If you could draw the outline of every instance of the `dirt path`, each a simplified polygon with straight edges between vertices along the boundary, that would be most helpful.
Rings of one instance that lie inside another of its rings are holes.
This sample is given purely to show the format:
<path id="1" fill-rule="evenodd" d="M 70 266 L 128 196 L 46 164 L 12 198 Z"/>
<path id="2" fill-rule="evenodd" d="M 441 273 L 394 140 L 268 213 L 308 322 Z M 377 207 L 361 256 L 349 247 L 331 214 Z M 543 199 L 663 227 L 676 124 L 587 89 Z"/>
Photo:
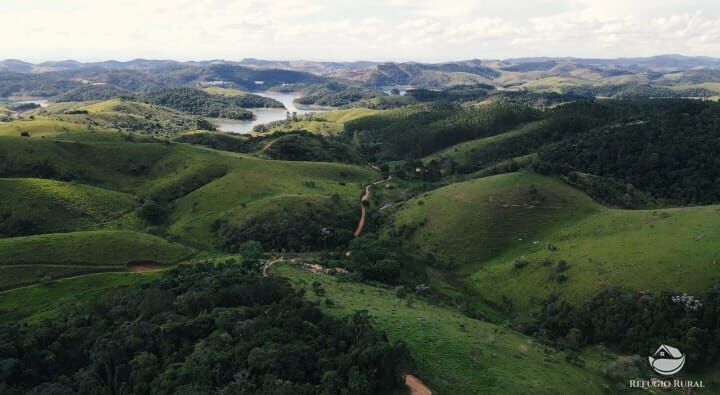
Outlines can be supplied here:
<path id="1" fill-rule="evenodd" d="M 261 268 L 263 278 L 268 276 L 268 271 L 274 263 L 286 261 L 288 261 L 293 262 L 297 260 L 294 258 L 290 259 L 283 257 L 276 257 L 276 258 L 270 261 L 264 263 Z"/>
<path id="2" fill-rule="evenodd" d="M 387 178 L 376 181 L 366 185 L 360 200 L 361 215 L 355 230 L 354 232 L 354 236 L 357 237 L 361 234 L 365 225 L 366 209 L 363 203 L 369 199 L 371 187 L 378 184 L 391 180 L 393 176 L 388 176 Z"/>
<path id="3" fill-rule="evenodd" d="M 130 262 L 126 265 L 129 270 L 133 272 L 149 272 L 163 270 L 173 266 L 172 264 L 165 264 L 157 262 L 151 261 L 134 261 Z"/>
<path id="4" fill-rule="evenodd" d="M 272 146 L 276 141 L 277 140 L 272 140 L 264 146 L 261 150 L 261 152 L 264 152 Z"/>
<path id="5" fill-rule="evenodd" d="M 405 383 L 407 387 L 409 387 L 411 395 L 431 395 L 432 391 L 420 380 L 416 377 L 409 374 L 405 376 Z"/>

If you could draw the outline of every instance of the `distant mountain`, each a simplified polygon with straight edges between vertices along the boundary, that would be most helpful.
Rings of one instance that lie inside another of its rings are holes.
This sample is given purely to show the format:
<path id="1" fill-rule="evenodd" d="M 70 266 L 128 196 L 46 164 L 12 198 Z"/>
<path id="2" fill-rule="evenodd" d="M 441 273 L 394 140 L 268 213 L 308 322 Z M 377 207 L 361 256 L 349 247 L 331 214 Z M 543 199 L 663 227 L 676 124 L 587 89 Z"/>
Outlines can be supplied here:
<path id="1" fill-rule="evenodd" d="M 9 72 L 24 73 L 29 72 L 33 70 L 33 64 L 18 60 L 14 59 L 8 59 L 0 61 L 0 72 Z"/>
<path id="2" fill-rule="evenodd" d="M 715 69 L 720 68 L 720 58 L 716 58 L 700 56 L 693 57 L 674 54 L 669 55 L 661 55 L 649 57 L 617 58 L 602 59 L 598 58 L 551 57 L 541 57 L 508 59 L 504 60 L 511 67 L 519 65 L 538 64 L 561 61 L 567 61 L 578 65 L 623 68 L 635 70 L 660 71 L 674 71 L 687 70 L 699 68 L 708 68 Z"/>

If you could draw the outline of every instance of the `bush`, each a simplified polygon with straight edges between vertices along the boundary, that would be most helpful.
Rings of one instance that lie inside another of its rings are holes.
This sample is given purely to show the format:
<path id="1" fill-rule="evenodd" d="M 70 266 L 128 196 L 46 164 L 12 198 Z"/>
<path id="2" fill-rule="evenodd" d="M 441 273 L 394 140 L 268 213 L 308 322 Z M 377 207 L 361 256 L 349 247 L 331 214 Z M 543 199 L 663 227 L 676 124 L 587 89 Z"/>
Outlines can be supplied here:
<path id="1" fill-rule="evenodd" d="M 517 269 L 521 269 L 528 265 L 529 263 L 529 261 L 523 258 L 521 259 L 519 259 L 515 260 L 514 264 L 514 268 Z"/>
<path id="2" fill-rule="evenodd" d="M 151 224 L 157 224 L 163 221 L 166 215 L 168 210 L 163 206 L 151 200 L 147 200 L 144 204 L 138 208 L 137 212 L 139 217 L 144 220 Z"/>

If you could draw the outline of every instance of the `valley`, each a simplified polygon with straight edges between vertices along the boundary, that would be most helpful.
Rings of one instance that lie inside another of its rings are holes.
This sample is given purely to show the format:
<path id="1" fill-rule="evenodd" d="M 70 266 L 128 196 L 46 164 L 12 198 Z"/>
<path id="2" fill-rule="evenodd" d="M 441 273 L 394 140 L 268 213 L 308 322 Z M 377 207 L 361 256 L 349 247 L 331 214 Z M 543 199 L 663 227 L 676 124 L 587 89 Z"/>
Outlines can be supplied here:
<path id="1" fill-rule="evenodd" d="M 704 381 L 708 394 L 718 391 L 720 292 L 720 161 L 720 104 L 714 100 L 717 65 L 706 59 L 681 58 L 668 70 L 665 58 L 649 58 L 637 64 L 576 59 L 476 60 L 437 64 L 405 63 L 259 62 L 131 62 L 126 65 L 79 64 L 71 69 L 28 64 L 27 72 L 0 70 L 0 145 L 0 362 L 0 393 L 43 393 L 48 386 L 83 393 L 245 393 L 405 393 L 404 376 L 417 378 L 435 394 L 634 393 L 627 380 L 654 377 L 646 358 L 664 343 L 686 351 L 686 368 L 676 377 Z M 23 95 L 44 96 L 48 101 L 32 105 L 8 99 Z"/>

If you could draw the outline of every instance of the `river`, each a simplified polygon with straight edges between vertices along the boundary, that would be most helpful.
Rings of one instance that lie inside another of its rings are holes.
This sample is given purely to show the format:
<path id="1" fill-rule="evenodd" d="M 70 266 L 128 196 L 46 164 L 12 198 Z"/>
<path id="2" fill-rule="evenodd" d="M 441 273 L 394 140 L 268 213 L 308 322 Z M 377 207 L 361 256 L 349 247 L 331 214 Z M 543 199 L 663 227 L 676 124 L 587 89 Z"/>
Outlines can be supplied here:
<path id="1" fill-rule="evenodd" d="M 256 118 L 250 121 L 223 119 L 212 119 L 211 121 L 219 131 L 237 133 L 241 134 L 251 132 L 254 126 L 271 122 L 285 119 L 287 112 L 295 112 L 299 115 L 317 112 L 327 111 L 327 109 L 318 109 L 298 108 L 294 100 L 301 96 L 297 94 L 266 91 L 267 92 L 255 93 L 257 95 L 274 99 L 280 101 L 285 107 L 285 109 L 262 108 L 254 109 L 248 109 L 254 113 Z"/>

